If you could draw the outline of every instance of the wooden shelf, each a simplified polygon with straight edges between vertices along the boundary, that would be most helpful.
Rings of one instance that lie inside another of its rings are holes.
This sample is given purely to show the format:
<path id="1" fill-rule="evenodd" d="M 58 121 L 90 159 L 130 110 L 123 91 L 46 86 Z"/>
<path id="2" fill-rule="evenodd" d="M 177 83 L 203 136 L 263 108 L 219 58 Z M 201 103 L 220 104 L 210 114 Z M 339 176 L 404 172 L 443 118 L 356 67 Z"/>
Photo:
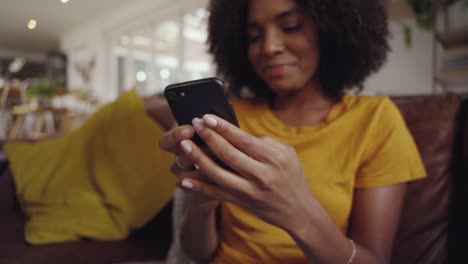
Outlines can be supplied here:
<path id="1" fill-rule="evenodd" d="M 463 45 L 458 47 L 450 48 L 444 51 L 442 55 L 442 59 L 445 60 L 461 60 L 467 58 L 468 58 L 468 44 Z"/>
<path id="2" fill-rule="evenodd" d="M 436 39 L 441 43 L 444 48 L 451 48 L 460 46 L 468 44 L 468 26 L 464 26 L 466 27 L 460 29 L 441 32 L 437 32 L 436 35 Z"/>
<path id="3" fill-rule="evenodd" d="M 443 84 L 452 85 L 464 85 L 468 84 L 468 68 L 464 69 L 456 70 L 441 72 L 436 76 L 436 80 L 441 83 Z"/>

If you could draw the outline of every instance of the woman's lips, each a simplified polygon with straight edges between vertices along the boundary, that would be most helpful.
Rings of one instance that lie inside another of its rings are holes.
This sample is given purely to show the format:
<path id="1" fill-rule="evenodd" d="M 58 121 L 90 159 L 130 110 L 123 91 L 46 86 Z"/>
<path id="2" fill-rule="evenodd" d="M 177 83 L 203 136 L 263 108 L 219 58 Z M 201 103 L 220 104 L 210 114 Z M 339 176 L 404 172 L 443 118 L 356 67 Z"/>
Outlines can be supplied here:
<path id="1" fill-rule="evenodd" d="M 276 64 L 278 65 L 273 65 L 266 67 L 266 72 L 268 76 L 275 78 L 281 77 L 283 76 L 291 70 L 291 65 L 287 64 Z"/>

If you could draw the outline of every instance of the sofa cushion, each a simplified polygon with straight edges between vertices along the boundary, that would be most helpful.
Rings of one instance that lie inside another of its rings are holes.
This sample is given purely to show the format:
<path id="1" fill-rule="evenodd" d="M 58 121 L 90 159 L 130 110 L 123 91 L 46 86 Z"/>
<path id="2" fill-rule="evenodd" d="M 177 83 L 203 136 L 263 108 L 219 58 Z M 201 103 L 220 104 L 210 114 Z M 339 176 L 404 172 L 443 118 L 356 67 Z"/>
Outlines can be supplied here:
<path id="1" fill-rule="evenodd" d="M 99 109 L 78 129 L 61 137 L 33 143 L 18 142 L 5 144 L 4 149 L 8 157 L 13 175 L 18 199 L 24 212 L 28 217 L 25 232 L 27 242 L 38 245 L 77 241 L 83 238 L 92 238 L 98 240 L 119 240 L 125 238 L 131 230 L 140 228 L 152 219 L 157 212 L 170 200 L 175 189 L 175 178 L 170 172 L 168 164 L 173 161 L 173 155 L 163 151 L 158 146 L 159 138 L 165 131 L 148 116 L 142 99 L 132 90 L 121 95 L 113 102 Z"/>
<path id="2" fill-rule="evenodd" d="M 93 264 L 114 263 L 134 261 L 160 260 L 165 259 L 172 240 L 171 231 L 171 225 L 172 203 L 168 203 L 160 213 L 149 223 L 144 228 L 134 231 L 128 239 L 121 241 L 102 241 L 84 240 L 84 241 L 43 246 L 34 246 L 28 245 L 24 239 L 24 226 L 27 219 L 21 212 L 14 193 L 13 181 L 10 173 L 7 169 L 0 177 L 0 263 L 16 264 L 29 263 L 41 264 L 82 263 Z"/>

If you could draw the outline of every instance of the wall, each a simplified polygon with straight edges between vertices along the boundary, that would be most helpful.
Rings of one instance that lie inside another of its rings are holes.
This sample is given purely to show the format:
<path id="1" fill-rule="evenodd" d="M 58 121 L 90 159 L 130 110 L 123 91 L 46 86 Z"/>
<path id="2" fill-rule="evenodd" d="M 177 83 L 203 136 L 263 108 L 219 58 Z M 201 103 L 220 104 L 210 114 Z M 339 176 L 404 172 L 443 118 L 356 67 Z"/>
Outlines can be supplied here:
<path id="1" fill-rule="evenodd" d="M 389 27 L 392 35 L 389 41 L 392 50 L 388 56 L 385 64 L 378 73 L 370 77 L 365 85 L 365 93 L 372 94 L 421 94 L 432 93 L 432 46 L 433 40 L 431 32 L 419 29 L 411 19 L 390 22 Z M 412 43 L 410 47 L 406 46 L 403 30 L 403 24 L 409 25 L 412 30 Z"/>
<path id="2" fill-rule="evenodd" d="M 13 59 L 18 57 L 23 58 L 29 61 L 40 62 L 45 62 L 46 60 L 46 54 L 39 52 L 35 52 L 20 50 L 5 48 L 1 48 L 0 46 L 0 58 L 2 58 Z"/>

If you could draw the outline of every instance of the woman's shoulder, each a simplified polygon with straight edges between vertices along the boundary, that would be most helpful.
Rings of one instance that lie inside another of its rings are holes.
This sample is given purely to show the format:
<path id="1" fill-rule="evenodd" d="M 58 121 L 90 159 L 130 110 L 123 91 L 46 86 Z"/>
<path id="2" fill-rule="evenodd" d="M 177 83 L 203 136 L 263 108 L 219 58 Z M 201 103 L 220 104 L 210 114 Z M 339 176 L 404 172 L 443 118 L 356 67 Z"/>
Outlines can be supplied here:
<path id="1" fill-rule="evenodd" d="M 365 115 L 378 115 L 392 113 L 397 113 L 398 109 L 391 99 L 387 96 L 382 96 L 360 95 L 354 95 L 348 94 L 343 97 L 341 102 L 343 110 L 347 112 L 358 112 Z"/>
<path id="2" fill-rule="evenodd" d="M 358 107 L 369 108 L 388 107 L 394 105 L 390 98 L 387 96 L 362 95 L 357 95 L 347 94 L 343 97 L 342 103 L 349 107 Z"/>
<path id="3" fill-rule="evenodd" d="M 347 95 L 342 102 L 347 105 L 345 112 L 354 113 L 354 117 L 362 120 L 364 124 L 373 125 L 371 124 L 377 124 L 382 130 L 384 126 L 389 129 L 397 128 L 401 128 L 405 126 L 405 123 L 401 112 L 389 96 L 380 96 L 358 95 Z"/>
<path id="4" fill-rule="evenodd" d="M 347 117 L 356 120 L 362 120 L 366 123 L 384 119 L 393 119 L 398 117 L 399 111 L 391 99 L 387 96 L 380 96 L 358 95 L 346 94 L 334 108 L 329 117 L 329 120 L 334 120 L 340 117 Z"/>

